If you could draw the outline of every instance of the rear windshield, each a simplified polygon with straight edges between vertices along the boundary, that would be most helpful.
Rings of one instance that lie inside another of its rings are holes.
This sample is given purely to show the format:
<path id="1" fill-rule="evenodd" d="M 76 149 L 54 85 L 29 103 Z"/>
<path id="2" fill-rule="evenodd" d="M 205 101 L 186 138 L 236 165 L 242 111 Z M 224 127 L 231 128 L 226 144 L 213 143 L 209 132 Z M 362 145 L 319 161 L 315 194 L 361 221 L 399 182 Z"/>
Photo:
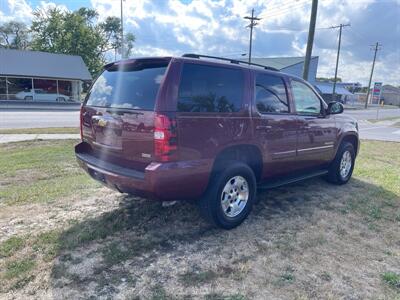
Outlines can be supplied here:
<path id="1" fill-rule="evenodd" d="M 86 105 L 93 106 L 116 108 L 141 109 L 144 110 L 154 110 L 157 93 L 166 70 L 168 62 L 148 63 L 140 63 L 118 66 L 113 66 L 107 69 L 99 76 L 89 92 L 88 99 Z"/>

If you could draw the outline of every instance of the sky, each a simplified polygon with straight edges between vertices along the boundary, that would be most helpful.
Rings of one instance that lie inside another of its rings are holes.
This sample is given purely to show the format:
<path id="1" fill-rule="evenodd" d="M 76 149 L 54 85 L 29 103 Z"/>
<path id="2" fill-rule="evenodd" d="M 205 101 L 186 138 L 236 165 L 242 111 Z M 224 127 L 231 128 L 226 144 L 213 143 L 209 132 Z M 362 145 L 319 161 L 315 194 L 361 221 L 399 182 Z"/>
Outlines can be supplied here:
<path id="1" fill-rule="evenodd" d="M 136 35 L 135 47 L 131 56 L 181 55 L 185 53 L 197 53 L 235 58 L 248 51 L 249 37 L 248 21 L 242 17 L 251 14 L 251 9 L 255 8 L 255 15 L 262 18 L 254 29 L 252 53 L 254 57 L 305 56 L 311 7 L 311 0 L 245 0 L 124 0 L 124 29 Z M 400 0 L 319 0 L 313 55 L 319 56 L 318 77 L 334 77 L 339 30 L 330 28 L 341 23 L 352 25 L 343 28 L 342 45 L 339 63 L 338 77 L 348 82 L 360 82 L 366 86 L 368 82 L 373 56 L 372 45 L 378 42 L 383 45 L 378 53 L 373 80 L 387 84 L 400 85 Z M 80 7 L 91 7 L 98 11 L 100 21 L 109 16 L 120 16 L 120 0 L 0 0 L 0 23 L 12 20 L 22 21 L 30 24 L 33 10 L 53 6 L 58 6 L 63 9 L 74 10 Z"/>

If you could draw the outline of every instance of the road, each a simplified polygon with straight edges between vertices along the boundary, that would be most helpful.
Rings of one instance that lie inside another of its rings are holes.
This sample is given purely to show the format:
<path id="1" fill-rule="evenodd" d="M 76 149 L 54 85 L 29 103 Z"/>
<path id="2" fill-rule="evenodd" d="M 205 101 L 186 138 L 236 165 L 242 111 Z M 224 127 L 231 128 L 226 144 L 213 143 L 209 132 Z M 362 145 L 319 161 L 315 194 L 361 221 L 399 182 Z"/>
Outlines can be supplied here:
<path id="1" fill-rule="evenodd" d="M 33 110 L 29 111 L 13 110 L 4 110 L 0 112 L 0 128 L 34 128 L 57 127 L 79 127 L 79 111 L 41 111 Z M 374 124 L 365 120 L 376 119 L 377 115 L 377 110 L 375 109 L 363 110 L 346 110 L 345 114 L 352 116 L 359 121 L 360 137 L 364 139 L 374 139 L 400 142 L 400 128 L 392 127 L 390 125 Z M 395 117 L 400 117 L 400 109 L 379 109 L 378 118 L 381 119 Z"/>
<path id="2" fill-rule="evenodd" d="M 400 108 L 398 109 L 380 109 L 372 108 L 374 109 L 362 110 L 345 110 L 345 114 L 350 115 L 357 119 L 358 120 L 364 120 L 377 119 L 378 115 L 378 119 L 390 118 L 395 117 L 399 117 L 400 119 Z"/>
<path id="3" fill-rule="evenodd" d="M 386 141 L 391 141 L 400 142 L 400 128 L 391 126 L 390 122 L 380 122 L 376 124 L 366 121 L 368 120 L 372 120 L 398 117 L 400 121 L 400 109 L 379 109 L 378 112 L 376 108 L 368 110 L 346 110 L 345 114 L 349 115 L 357 119 L 359 124 L 359 134 L 361 139 L 379 140 Z"/>
<path id="4" fill-rule="evenodd" d="M 33 110 L 29 111 L 11 110 L 0 111 L 0 128 L 35 128 L 58 127 L 79 127 L 79 111 L 41 111 Z"/>

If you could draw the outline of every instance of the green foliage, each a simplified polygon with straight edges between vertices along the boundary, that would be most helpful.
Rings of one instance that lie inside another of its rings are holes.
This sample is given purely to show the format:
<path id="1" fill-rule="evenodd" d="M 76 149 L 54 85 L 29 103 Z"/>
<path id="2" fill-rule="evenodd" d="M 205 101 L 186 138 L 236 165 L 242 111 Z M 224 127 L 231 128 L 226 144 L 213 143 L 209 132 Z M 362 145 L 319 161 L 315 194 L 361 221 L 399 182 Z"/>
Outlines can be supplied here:
<path id="1" fill-rule="evenodd" d="M 329 78 L 325 77 L 317 77 L 317 79 L 316 77 L 317 81 L 328 82 L 334 82 L 335 80 L 335 78 L 333 77 Z M 338 76 L 336 82 L 342 82 L 342 79 L 339 77 Z"/>
<path id="2" fill-rule="evenodd" d="M 30 44 L 28 27 L 22 22 L 11 21 L 7 22 L 0 26 L 0 46 L 5 48 L 16 49 L 27 49 Z"/>
<path id="3" fill-rule="evenodd" d="M 61 10 L 58 8 L 35 10 L 31 28 L 33 36 L 32 45 L 32 49 L 36 50 L 63 54 L 78 55 L 82 57 L 92 75 L 96 76 L 100 71 L 105 62 L 105 55 L 108 51 L 120 48 L 121 42 L 121 28 L 120 19 L 115 17 L 109 17 L 103 22 L 97 22 L 98 14 L 95 10 L 86 8 L 81 8 L 73 12 Z"/>
<path id="4" fill-rule="evenodd" d="M 7 257 L 11 256 L 17 251 L 21 249 L 24 245 L 24 239 L 20 237 L 14 236 L 15 237 L 11 237 L 0 244 L 0 258 L 3 257 Z"/>
<path id="5" fill-rule="evenodd" d="M 36 261 L 30 258 L 26 258 L 26 259 L 11 261 L 6 263 L 6 267 L 5 278 L 8 279 L 15 278 L 23 275 L 27 273 L 32 270 L 35 266 L 36 265 Z"/>
<path id="6" fill-rule="evenodd" d="M 382 280 L 392 287 L 400 289 L 400 274 L 397 274 L 393 272 L 384 272 L 386 273 L 382 274 Z"/>

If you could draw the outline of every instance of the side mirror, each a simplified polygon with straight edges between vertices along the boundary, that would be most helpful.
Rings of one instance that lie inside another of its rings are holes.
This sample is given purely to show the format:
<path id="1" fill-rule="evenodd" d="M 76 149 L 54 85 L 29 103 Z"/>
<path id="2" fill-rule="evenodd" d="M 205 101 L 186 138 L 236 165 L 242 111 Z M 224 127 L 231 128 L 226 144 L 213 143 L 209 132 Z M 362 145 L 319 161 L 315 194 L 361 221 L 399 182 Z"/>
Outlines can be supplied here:
<path id="1" fill-rule="evenodd" d="M 334 101 L 329 103 L 328 102 L 327 114 L 338 114 L 343 113 L 344 109 L 343 104 L 339 102 Z"/>

